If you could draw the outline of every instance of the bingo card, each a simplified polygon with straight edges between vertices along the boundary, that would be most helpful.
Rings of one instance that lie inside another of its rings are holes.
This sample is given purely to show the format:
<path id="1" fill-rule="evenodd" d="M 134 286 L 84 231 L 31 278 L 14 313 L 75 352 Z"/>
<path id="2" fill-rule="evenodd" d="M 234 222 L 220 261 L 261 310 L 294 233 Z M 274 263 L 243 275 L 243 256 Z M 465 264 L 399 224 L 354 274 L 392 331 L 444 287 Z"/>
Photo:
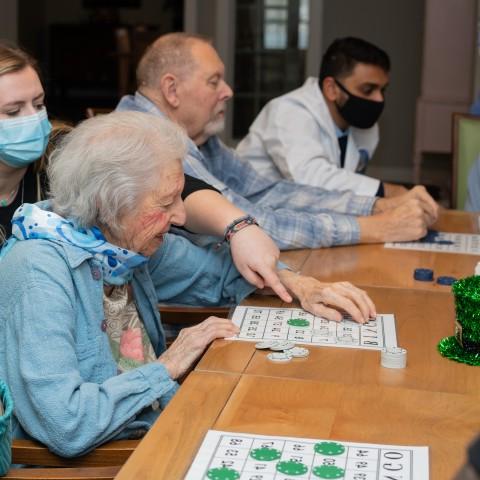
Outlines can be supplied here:
<path id="1" fill-rule="evenodd" d="M 435 232 L 435 235 L 429 235 L 423 240 L 411 242 L 393 242 L 385 243 L 385 248 L 403 249 L 412 250 L 427 251 L 449 253 L 480 255 L 480 234 L 474 234 L 452 233 L 440 232 Z"/>
<path id="2" fill-rule="evenodd" d="M 370 480 L 400 479 L 405 480 L 428 480 L 429 473 L 428 460 L 428 447 L 370 444 L 339 441 L 248 434 L 209 430 L 184 480 L 287 480 L 300 479 L 319 480 L 323 479 Z"/>
<path id="3" fill-rule="evenodd" d="M 252 341 L 271 340 L 288 340 L 296 343 L 314 345 L 381 350 L 383 348 L 397 346 L 394 314 L 378 314 L 376 318 L 363 325 L 358 324 L 347 316 L 340 322 L 331 321 L 324 318 L 315 316 L 301 309 L 295 308 L 279 308 L 247 306 L 237 306 L 231 319 L 240 329 L 240 333 L 232 339 Z"/>

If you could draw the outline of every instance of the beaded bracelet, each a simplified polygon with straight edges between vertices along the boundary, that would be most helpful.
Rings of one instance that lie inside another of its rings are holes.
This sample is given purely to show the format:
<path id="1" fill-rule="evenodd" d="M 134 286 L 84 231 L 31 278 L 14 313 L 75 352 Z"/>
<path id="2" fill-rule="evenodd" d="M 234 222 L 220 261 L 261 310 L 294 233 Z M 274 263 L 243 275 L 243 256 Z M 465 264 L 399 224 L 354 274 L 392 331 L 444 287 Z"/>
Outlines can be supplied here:
<path id="1" fill-rule="evenodd" d="M 253 225 L 259 225 L 255 218 L 249 215 L 246 215 L 235 220 L 227 226 L 224 236 L 224 241 L 229 243 L 234 234 L 246 227 Z"/>

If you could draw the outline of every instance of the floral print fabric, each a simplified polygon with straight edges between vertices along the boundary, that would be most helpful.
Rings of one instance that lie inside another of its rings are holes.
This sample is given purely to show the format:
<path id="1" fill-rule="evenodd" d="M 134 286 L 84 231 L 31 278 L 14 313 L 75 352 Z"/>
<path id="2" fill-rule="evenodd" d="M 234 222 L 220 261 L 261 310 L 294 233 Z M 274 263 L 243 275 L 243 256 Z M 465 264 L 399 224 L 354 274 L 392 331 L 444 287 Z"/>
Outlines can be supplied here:
<path id="1" fill-rule="evenodd" d="M 104 298 L 103 302 L 106 325 L 106 332 L 109 338 L 112 354 L 117 364 L 119 373 L 125 372 L 156 360 L 156 356 L 148 335 L 140 318 L 134 301 L 130 298 L 127 285 L 123 285 L 114 287 L 112 292 L 108 297 L 104 292 Z"/>

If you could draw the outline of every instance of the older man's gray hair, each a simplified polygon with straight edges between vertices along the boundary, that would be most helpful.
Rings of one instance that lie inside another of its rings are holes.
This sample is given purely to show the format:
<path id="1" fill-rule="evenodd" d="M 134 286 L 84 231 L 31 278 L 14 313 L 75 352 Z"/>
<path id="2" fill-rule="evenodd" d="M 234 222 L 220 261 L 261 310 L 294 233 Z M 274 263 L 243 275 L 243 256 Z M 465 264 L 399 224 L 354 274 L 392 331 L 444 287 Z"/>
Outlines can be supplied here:
<path id="1" fill-rule="evenodd" d="M 183 78 L 189 74 L 197 65 L 191 51 L 193 44 L 198 41 L 204 42 L 210 44 L 211 40 L 200 35 L 179 32 L 164 35 L 160 37 L 149 46 L 139 62 L 136 73 L 137 81 L 137 86 L 141 92 L 143 87 L 156 88 L 162 76 L 168 72 Z"/>
<path id="2" fill-rule="evenodd" d="M 119 221 L 122 215 L 133 211 L 144 193 L 158 188 L 159 174 L 161 168 L 176 160 L 182 160 L 186 153 L 187 137 L 181 129 L 171 121 L 140 112 L 114 112 L 107 115 L 101 115 L 84 121 L 64 138 L 51 157 L 48 169 L 53 208 L 55 212 L 64 217 L 76 220 L 80 226 L 106 225 L 112 232 L 119 231 Z"/>

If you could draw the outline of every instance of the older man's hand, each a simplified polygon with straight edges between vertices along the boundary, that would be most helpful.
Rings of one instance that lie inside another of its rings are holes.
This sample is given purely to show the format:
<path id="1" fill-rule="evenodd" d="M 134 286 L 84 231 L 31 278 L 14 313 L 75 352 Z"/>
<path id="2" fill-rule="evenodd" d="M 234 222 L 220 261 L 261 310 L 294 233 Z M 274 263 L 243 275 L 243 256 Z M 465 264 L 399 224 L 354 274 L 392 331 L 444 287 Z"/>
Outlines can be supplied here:
<path id="1" fill-rule="evenodd" d="M 285 302 L 291 303 L 292 299 L 278 276 L 276 267 L 280 252 L 278 248 L 271 238 L 260 228 L 254 225 L 252 225 L 237 232 L 230 240 L 232 257 L 236 267 L 245 279 L 250 283 L 261 289 L 269 287 Z"/>
<path id="2" fill-rule="evenodd" d="M 399 206 L 404 205 L 414 200 L 425 216 L 425 220 L 428 226 L 434 223 L 438 218 L 439 210 L 439 206 L 426 190 L 424 186 L 418 185 L 403 194 L 388 198 L 380 198 L 375 202 L 373 214 L 382 213 L 393 209 L 397 209 Z"/>
<path id="3" fill-rule="evenodd" d="M 159 357 L 157 361 L 163 364 L 169 373 L 172 379 L 176 379 L 182 376 L 200 356 L 211 342 L 216 339 L 230 337 L 236 335 L 239 331 L 238 327 L 229 320 L 211 316 L 199 324 L 189 328 L 182 329 L 178 336 L 169 348 Z"/>
<path id="4" fill-rule="evenodd" d="M 412 241 L 417 240 L 426 235 L 431 218 L 427 215 L 417 199 L 411 198 L 406 202 L 392 209 L 379 214 L 366 217 L 358 217 L 358 221 L 360 228 L 360 242 L 365 243 L 391 242 L 404 241 Z"/>
<path id="5" fill-rule="evenodd" d="M 328 319 L 338 321 L 342 320 L 342 312 L 348 313 L 353 319 L 359 323 L 366 323 L 368 319 L 376 316 L 376 308 L 366 292 L 347 282 L 324 283 L 313 278 L 299 275 L 286 270 L 281 270 L 279 275 L 284 283 L 300 301 L 302 308 L 317 316 L 322 316 Z"/>

